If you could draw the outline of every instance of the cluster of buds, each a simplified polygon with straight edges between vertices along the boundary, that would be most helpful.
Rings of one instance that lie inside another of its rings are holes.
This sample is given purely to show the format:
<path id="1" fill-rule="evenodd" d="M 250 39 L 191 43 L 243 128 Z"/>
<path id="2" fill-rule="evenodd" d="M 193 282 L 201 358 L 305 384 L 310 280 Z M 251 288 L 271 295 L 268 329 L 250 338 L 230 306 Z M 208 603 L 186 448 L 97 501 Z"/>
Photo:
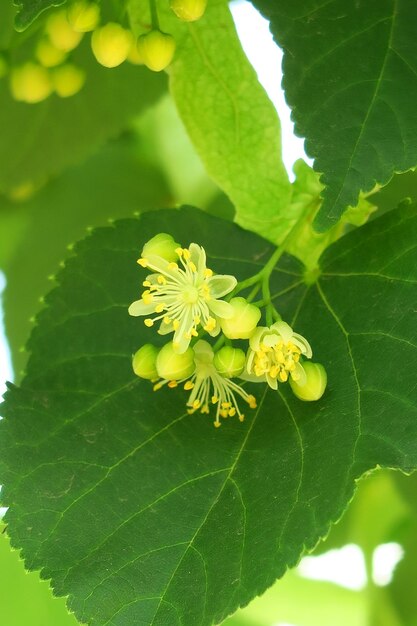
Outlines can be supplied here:
<path id="1" fill-rule="evenodd" d="M 0 55 L 0 78 L 9 73 L 10 92 L 15 100 L 30 103 L 39 103 L 54 93 L 62 98 L 74 96 L 82 89 L 86 79 L 86 72 L 71 60 L 71 55 L 87 33 L 91 33 L 91 50 L 98 63 L 107 68 L 116 68 L 126 61 L 136 65 L 144 65 L 156 72 L 166 69 L 172 61 L 176 46 L 175 39 L 171 34 L 163 32 L 159 27 L 155 0 L 151 0 L 152 27 L 136 39 L 130 28 L 113 21 L 102 23 L 99 4 L 93 0 L 72 0 L 66 9 L 57 9 L 48 15 L 41 33 L 37 33 L 37 38 L 33 58 L 17 65 L 11 64 L 5 56 Z M 207 0 L 171 0 L 170 5 L 177 17 L 184 21 L 195 21 L 201 18 L 205 11 Z"/>
<path id="2" fill-rule="evenodd" d="M 174 335 L 161 349 L 150 343 L 141 347 L 133 356 L 133 369 L 136 375 L 152 382 L 155 391 L 165 386 L 172 388 L 182 385 L 185 391 L 190 392 L 186 405 L 189 413 L 215 411 L 214 426 L 220 426 L 222 418 L 237 416 L 242 422 L 245 416 L 238 403 L 245 402 L 252 409 L 256 408 L 256 399 L 243 388 L 244 382 L 266 383 L 273 389 L 288 381 L 293 392 L 300 399 L 306 401 L 318 400 L 324 393 L 328 381 L 323 365 L 311 362 L 312 351 L 307 339 L 296 333 L 282 319 L 269 326 L 259 326 L 262 314 L 260 307 L 241 297 L 232 297 L 239 283 L 233 275 L 216 274 L 207 266 L 205 249 L 194 242 L 184 249 L 169 234 L 160 233 L 146 243 L 137 262 L 149 272 L 142 284 L 144 288 L 140 298 L 129 306 L 129 315 L 144 316 L 144 323 L 149 329 L 159 322 L 158 335 Z M 215 346 L 210 345 L 209 337 L 218 337 Z M 239 347 L 232 344 L 234 340 L 240 341 Z"/>

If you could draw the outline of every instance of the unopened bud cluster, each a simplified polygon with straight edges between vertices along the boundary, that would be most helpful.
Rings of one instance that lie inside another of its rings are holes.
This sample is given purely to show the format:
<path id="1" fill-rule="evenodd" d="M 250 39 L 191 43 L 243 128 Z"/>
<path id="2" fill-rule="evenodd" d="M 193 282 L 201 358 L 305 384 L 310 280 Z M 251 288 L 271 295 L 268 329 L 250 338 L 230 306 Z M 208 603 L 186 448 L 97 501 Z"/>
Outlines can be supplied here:
<path id="1" fill-rule="evenodd" d="M 144 316 L 145 327 L 152 328 L 158 323 L 158 335 L 172 335 L 172 339 L 160 348 L 150 343 L 143 345 L 133 356 L 133 370 L 137 376 L 153 382 L 155 392 L 166 385 L 171 389 L 182 385 L 184 390 L 190 392 L 186 405 L 189 413 L 197 411 L 204 413 L 215 412 L 214 426 L 220 426 L 222 418 L 236 416 L 243 422 L 244 416 L 240 405 L 243 399 L 251 409 L 256 408 L 256 398 L 244 389 L 242 381 L 268 384 L 274 390 L 287 381 L 296 397 L 305 401 L 316 401 L 323 395 L 328 380 L 323 365 L 311 362 L 312 352 L 309 342 L 280 319 L 270 326 L 259 325 L 262 315 L 261 308 L 242 297 L 232 297 L 234 291 L 239 290 L 237 279 L 233 275 L 217 274 L 208 266 L 204 248 L 193 242 L 185 249 L 166 233 L 160 233 L 145 243 L 138 264 L 148 272 L 142 283 L 144 289 L 139 300 L 134 301 L 129 308 L 129 314 L 136 317 Z M 208 340 L 217 337 L 214 347 Z M 238 346 L 232 344 L 234 340 L 240 341 Z"/>
<path id="2" fill-rule="evenodd" d="M 15 63 L 4 54 L 0 52 L 0 79 L 8 74 L 11 96 L 18 101 L 34 104 L 45 100 L 54 93 L 61 98 L 66 98 L 76 95 L 82 88 L 86 80 L 86 72 L 73 61 L 72 54 L 87 34 L 91 34 L 91 50 L 98 63 L 107 68 L 116 68 L 126 61 L 136 65 L 144 65 L 153 71 L 160 72 L 169 66 L 174 56 L 176 45 L 174 36 L 159 29 L 158 18 L 153 26 L 136 38 L 129 26 L 115 21 L 102 21 L 99 2 L 92 0 L 70 0 L 67 7 L 54 10 L 47 15 L 43 28 L 36 33 L 33 56 L 24 62 Z M 201 18 L 206 8 L 207 0 L 171 0 L 170 5 L 172 10 L 180 20 L 191 22 Z"/>

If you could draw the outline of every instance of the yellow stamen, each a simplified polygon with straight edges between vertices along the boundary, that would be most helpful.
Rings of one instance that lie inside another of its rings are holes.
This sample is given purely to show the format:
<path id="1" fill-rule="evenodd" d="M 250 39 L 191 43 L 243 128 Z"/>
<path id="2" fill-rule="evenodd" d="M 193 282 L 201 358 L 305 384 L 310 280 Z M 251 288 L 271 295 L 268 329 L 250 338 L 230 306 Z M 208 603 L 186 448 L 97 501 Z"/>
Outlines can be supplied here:
<path id="1" fill-rule="evenodd" d="M 144 324 L 148 327 L 150 328 L 151 327 L 154 325 L 154 321 L 150 318 L 146 318 L 144 321 Z"/>
<path id="2" fill-rule="evenodd" d="M 204 325 L 204 330 L 207 330 L 205 331 L 210 332 L 214 330 L 216 326 L 216 321 L 214 318 L 210 317 L 209 317 L 205 326 Z"/>
<path id="3" fill-rule="evenodd" d="M 167 325 L 171 323 L 171 318 L 168 316 L 164 316 L 163 321 L 163 323 Z"/>
<path id="4" fill-rule="evenodd" d="M 198 409 L 199 408 L 201 403 L 200 402 L 197 398 L 192 404 L 192 406 L 194 409 Z"/>
<path id="5" fill-rule="evenodd" d="M 142 285 L 145 287 L 151 287 L 152 285 L 152 283 L 150 281 L 146 280 L 144 281 L 143 281 Z"/>
<path id="6" fill-rule="evenodd" d="M 189 260 L 191 255 L 190 256 L 190 251 L 186 248 L 184 248 L 183 251 L 183 255 L 185 260 Z"/>
<path id="7" fill-rule="evenodd" d="M 178 385 L 177 381 L 173 380 L 168 382 L 168 387 L 170 388 L 174 388 L 178 386 Z"/>
<path id="8" fill-rule="evenodd" d="M 211 401 L 214 405 L 215 404 L 218 402 L 218 397 L 214 395 L 213 395 L 211 399 Z"/>
<path id="9" fill-rule="evenodd" d="M 138 264 L 145 268 L 148 266 L 148 260 L 144 258 L 139 258 L 137 261 Z"/>
<path id="10" fill-rule="evenodd" d="M 182 257 L 183 253 L 183 249 L 180 247 L 179 247 L 175 249 L 176 254 L 180 257 Z"/>
<path id="11" fill-rule="evenodd" d="M 164 303 L 160 303 L 155 307 L 155 311 L 156 313 L 160 313 L 165 309 L 165 305 Z"/>
<path id="12" fill-rule="evenodd" d="M 212 276 L 213 276 L 213 271 L 211 269 L 207 268 L 206 267 L 204 274 L 205 277 L 208 278 Z"/>
<path id="13" fill-rule="evenodd" d="M 217 428 L 221 426 L 221 423 L 219 421 L 215 421 L 214 424 L 215 427 Z"/>
<path id="14" fill-rule="evenodd" d="M 187 381 L 186 382 L 184 385 L 184 390 L 188 391 L 189 390 L 193 389 L 194 385 L 194 384 L 191 380 Z"/>
<path id="15" fill-rule="evenodd" d="M 175 270 L 179 269 L 178 268 L 178 264 L 174 262 L 172 262 L 168 264 L 168 269 Z"/>
<path id="16" fill-rule="evenodd" d="M 175 331 L 179 329 L 180 324 L 179 320 L 174 320 L 173 323 L 173 327 Z"/>
<path id="17" fill-rule="evenodd" d="M 189 261 L 188 264 L 192 272 L 196 273 L 197 271 L 196 265 L 191 261 Z"/>
<path id="18" fill-rule="evenodd" d="M 157 280 L 157 282 L 161 285 L 165 285 L 167 282 L 166 278 L 162 275 L 158 275 Z"/>

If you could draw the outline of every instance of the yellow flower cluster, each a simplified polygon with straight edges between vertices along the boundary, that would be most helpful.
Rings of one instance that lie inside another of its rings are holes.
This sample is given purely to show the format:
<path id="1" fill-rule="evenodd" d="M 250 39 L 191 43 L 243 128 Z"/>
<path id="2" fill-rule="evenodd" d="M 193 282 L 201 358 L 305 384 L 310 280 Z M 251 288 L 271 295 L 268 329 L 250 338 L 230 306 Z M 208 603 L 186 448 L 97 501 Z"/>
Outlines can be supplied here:
<path id="1" fill-rule="evenodd" d="M 142 283 L 145 288 L 140 297 L 129 306 L 129 314 L 135 317 L 144 316 L 144 323 L 150 329 L 159 320 L 158 335 L 173 334 L 173 339 L 160 349 L 152 344 L 143 345 L 133 356 L 133 370 L 137 376 L 152 381 L 155 392 L 165 386 L 172 389 L 182 385 L 184 390 L 190 392 L 186 405 L 190 414 L 199 411 L 205 415 L 215 410 L 214 426 L 219 427 L 222 419 L 237 416 L 240 421 L 245 420 L 239 404 L 243 400 L 252 409 L 256 409 L 256 398 L 243 388 L 241 381 L 266 383 L 274 390 L 288 381 L 293 392 L 299 399 L 306 401 L 318 400 L 326 390 L 327 378 L 323 366 L 305 360 L 313 357 L 309 342 L 280 319 L 269 326 L 257 326 L 261 316 L 261 308 L 241 297 L 232 297 L 229 301 L 220 299 L 240 288 L 235 276 L 215 274 L 206 264 L 206 254 L 203 247 L 193 242 L 184 249 L 167 233 L 159 233 L 145 244 L 138 262 L 141 267 L 151 271 Z M 247 350 L 232 345 L 232 340 L 250 340 Z M 200 336 L 205 334 L 219 338 L 214 346 Z M 240 384 L 236 382 L 232 378 L 240 378 Z"/>

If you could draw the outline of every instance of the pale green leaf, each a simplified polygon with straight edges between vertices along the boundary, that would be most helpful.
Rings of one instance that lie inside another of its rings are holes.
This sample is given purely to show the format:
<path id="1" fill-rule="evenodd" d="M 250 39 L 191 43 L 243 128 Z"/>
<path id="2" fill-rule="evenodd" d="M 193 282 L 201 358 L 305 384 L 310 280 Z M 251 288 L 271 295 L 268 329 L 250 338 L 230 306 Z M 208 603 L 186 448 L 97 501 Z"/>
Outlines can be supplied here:
<path id="1" fill-rule="evenodd" d="M 256 74 L 242 50 L 227 3 L 223 0 L 210 0 L 204 17 L 195 23 L 183 24 L 170 12 L 168 5 L 158 5 L 162 30 L 175 34 L 177 51 L 169 71 L 171 92 L 188 133 L 210 176 L 229 197 L 236 209 L 236 223 L 263 235 L 271 241 L 281 241 L 298 216 L 288 211 L 291 188 L 281 157 L 280 126 L 276 111 L 257 79 Z M 144 0 L 130 0 L 130 13 L 137 32 L 143 32 L 143 25 L 149 22 L 149 6 Z"/>

